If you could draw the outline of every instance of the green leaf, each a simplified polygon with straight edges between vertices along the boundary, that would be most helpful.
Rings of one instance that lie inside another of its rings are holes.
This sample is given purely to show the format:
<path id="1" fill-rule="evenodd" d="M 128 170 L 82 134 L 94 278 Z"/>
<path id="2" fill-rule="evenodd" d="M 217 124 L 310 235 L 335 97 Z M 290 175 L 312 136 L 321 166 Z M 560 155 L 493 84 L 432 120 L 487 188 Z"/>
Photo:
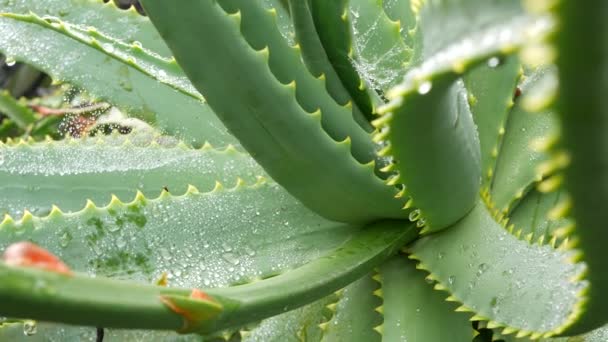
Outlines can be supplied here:
<path id="1" fill-rule="evenodd" d="M 584 303 L 581 308 L 583 315 L 580 320 L 564 333 L 569 334 L 578 334 L 604 325 L 608 319 L 608 274 L 606 270 L 608 231 L 606 227 L 608 216 L 604 203 L 608 202 L 608 172 L 606 132 L 608 128 L 608 108 L 605 100 L 608 89 L 608 79 L 604 76 L 608 68 L 608 58 L 606 51 L 608 3 L 603 1 L 588 1 L 583 4 L 577 4 L 566 1 L 559 1 L 555 3 L 554 18 L 560 24 L 554 36 L 557 53 L 557 65 L 560 80 L 556 108 L 561 120 L 561 141 L 555 149 L 557 153 L 565 153 L 570 161 L 565 173 L 565 185 L 572 198 L 572 215 L 578 228 L 572 237 L 573 242 L 571 246 L 579 249 L 578 257 L 582 258 L 587 265 L 586 276 L 590 283 L 584 295 Z"/>
<path id="2" fill-rule="evenodd" d="M 241 332 L 242 341 L 279 341 L 284 342 L 321 341 L 322 331 L 319 327 L 327 318 L 330 313 L 326 306 L 336 301 L 336 295 L 332 295 L 302 307 L 267 319 L 263 321 L 257 326 L 249 331 Z"/>
<path id="3" fill-rule="evenodd" d="M 429 278 L 438 282 L 434 288 L 449 291 L 452 300 L 464 304 L 457 310 L 475 313 L 473 320 L 488 320 L 491 327 L 502 327 L 509 333 L 517 332 L 519 337 L 531 335 L 532 337 L 551 336 L 561 332 L 577 317 L 581 292 L 586 288 L 587 282 L 572 280 L 580 275 L 584 268 L 582 264 L 572 264 L 567 260 L 572 254 L 556 250 L 549 246 L 532 245 L 509 234 L 492 216 L 483 203 L 479 203 L 471 213 L 445 232 L 423 238 L 412 246 L 413 258 L 420 260 L 420 267 L 430 272 Z"/>
<path id="4" fill-rule="evenodd" d="M 20 240 L 31 240 L 56 254 L 74 270 L 91 274 L 148 282 L 152 282 L 164 272 L 168 272 L 170 284 L 174 286 L 222 286 L 279 273 L 325 254 L 347 239 L 356 231 L 351 227 L 324 220 L 304 208 L 274 183 L 262 183 L 249 187 L 239 184 L 233 189 L 225 190 L 220 186 L 210 193 L 199 193 L 193 189 L 179 197 L 165 192 L 158 199 L 150 200 L 139 194 L 133 202 L 125 204 L 115 199 L 107 207 L 98 208 L 89 203 L 81 212 L 63 215 L 57 208 L 49 216 L 41 218 L 29 216 L 20 221 L 5 220 L 0 227 L 0 249 Z M 245 224 L 249 229 L 240 229 Z"/>
<path id="5" fill-rule="evenodd" d="M 573 223 L 571 219 L 562 217 L 554 217 L 553 210 L 567 198 L 567 192 L 563 189 L 548 193 L 542 193 L 533 189 L 520 201 L 509 216 L 509 221 L 508 225 L 514 235 L 523 237 L 530 242 L 548 243 L 555 246 L 560 246 L 564 239 L 555 236 L 556 231 L 570 227 Z"/>
<path id="6" fill-rule="evenodd" d="M 0 51 L 11 58 L 31 64 L 44 71 L 57 80 L 67 81 L 86 89 L 92 94 L 100 97 L 126 110 L 129 114 L 141 117 L 153 122 L 160 128 L 168 133 L 180 136 L 189 143 L 200 145 L 206 141 L 221 146 L 237 142 L 227 132 L 222 124 L 205 104 L 201 95 L 196 92 L 175 61 L 165 59 L 135 43 L 129 44 L 116 39 L 99 30 L 71 24 L 54 17 L 42 18 L 32 13 L 25 15 L 4 13 L 0 20 L 0 30 L 7 33 L 0 36 Z M 25 36 L 31 40 L 31 45 L 21 44 Z M 32 50 L 30 46 L 38 46 Z"/>
<path id="7" fill-rule="evenodd" d="M 184 194 L 190 184 L 204 192 L 212 189 L 217 182 L 233 184 L 240 178 L 249 183 L 255 182 L 256 177 L 266 175 L 251 157 L 230 147 L 222 150 L 215 150 L 209 144 L 201 149 L 194 149 L 178 143 L 137 142 L 136 137 L 128 138 L 115 136 L 103 138 L 73 139 L 62 141 L 49 141 L 37 143 L 21 141 L 15 144 L 0 144 L 0 190 L 2 194 L 0 201 L 0 214 L 22 215 L 24 208 L 38 215 L 47 214 L 54 204 L 69 212 L 82 209 L 88 199 L 100 204 L 108 204 L 113 194 L 122 199 L 132 199 L 139 190 L 147 197 L 156 196 L 164 190 L 177 194 Z"/>
<path id="8" fill-rule="evenodd" d="M 400 31 L 402 38 L 407 46 L 411 48 L 414 44 L 415 35 L 417 27 L 417 13 L 415 12 L 414 5 L 415 1 L 407 0 L 385 0 L 382 2 L 386 14 L 391 20 L 399 22 L 400 26 Z"/>
<path id="9" fill-rule="evenodd" d="M 416 269 L 415 262 L 408 260 L 403 256 L 396 256 L 383 265 L 380 269 L 380 275 L 382 283 L 382 289 L 384 321 L 382 328 L 383 340 L 390 341 L 439 341 L 470 342 L 473 335 L 471 323 L 464 314 L 453 312 L 456 307 L 453 303 L 448 303 L 440 292 L 435 291 L 424 279 L 424 273 Z"/>
<path id="10" fill-rule="evenodd" d="M 513 100 L 520 71 L 520 63 L 516 57 L 509 57 L 503 60 L 497 58 L 491 59 L 489 63 L 480 65 L 469 72 L 463 77 L 468 93 L 468 99 L 480 139 L 482 177 L 482 188 L 488 189 L 494 172 L 499 147 L 503 136 L 508 115 L 513 105 Z"/>
<path id="11" fill-rule="evenodd" d="M 475 204 L 481 176 L 480 145 L 471 116 L 466 90 L 459 78 L 461 74 L 490 57 L 510 53 L 516 50 L 531 37 L 545 34 L 551 25 L 544 20 L 522 13 L 519 1 L 488 1 L 477 7 L 477 1 L 442 0 L 423 3 L 419 16 L 420 55 L 415 57 L 417 66 L 409 70 L 402 83 L 392 89 L 387 95 L 391 102 L 379 111 L 384 115 L 373 123 L 379 129 L 374 138 L 378 142 L 384 142 L 388 145 L 380 154 L 394 159 L 398 163 L 385 168 L 398 170 L 399 175 L 389 180 L 389 184 L 405 184 L 404 195 L 412 196 L 406 207 L 417 207 L 420 211 L 412 214 L 412 220 L 422 219 L 418 224 L 427 226 L 427 231 L 442 229 L 460 219 Z"/>
<path id="12" fill-rule="evenodd" d="M 496 164 L 495 172 L 490 192 L 490 200 L 497 210 L 506 214 L 516 201 L 522 198 L 528 190 L 545 175 L 539 168 L 543 163 L 547 161 L 549 156 L 538 149 L 538 145 L 549 140 L 553 136 L 558 133 L 558 120 L 552 111 L 533 112 L 526 109 L 526 93 L 534 93 L 534 88 L 540 86 L 547 81 L 547 77 L 551 78 L 555 77 L 552 69 L 541 68 L 534 71 L 530 76 L 526 77 L 520 88 L 523 95 L 521 101 L 517 101 L 507 121 L 505 133 Z"/>
<path id="13" fill-rule="evenodd" d="M 351 104 L 354 119 L 365 129 L 371 130 L 371 126 L 365 117 L 371 116 L 371 112 L 364 112 L 359 106 L 357 102 L 353 102 L 350 94 L 337 73 L 330 61 L 329 55 L 318 34 L 312 14 L 312 6 L 308 1 L 294 0 L 288 0 L 290 4 L 290 12 L 293 19 L 298 45 L 301 49 L 304 62 L 312 74 L 316 77 L 324 76 L 327 83 L 326 86 L 328 92 L 337 103 L 341 105 Z M 340 20 L 336 25 L 340 25 Z"/>
<path id="14" fill-rule="evenodd" d="M 210 332 L 245 324 L 296 308 L 327 295 L 361 276 L 396 251 L 403 245 L 416 237 L 416 231 L 412 226 L 405 230 L 401 222 L 383 222 L 355 233 L 353 237 L 328 254 L 294 270 L 260 281 L 238 286 L 206 290 L 221 311 L 211 315 L 204 303 L 190 300 L 188 306 L 181 306 L 187 313 L 208 315 L 204 318 L 182 321 L 174 312 L 165 307 L 159 296 L 185 301 L 191 290 L 139 285 L 98 277 L 92 278 L 77 274 L 71 276 L 28 268 L 16 268 L 0 265 L 0 294 L 3 304 L 1 313 L 8 316 L 17 317 L 29 316 L 34 319 L 51 320 L 74 324 L 147 329 L 171 329 L 186 332 Z M 34 313 L 27 309 L 33 304 L 42 308 Z M 55 212 L 47 220 L 63 218 Z M 153 251 L 154 245 L 142 258 L 146 259 Z M 95 222 L 97 234 L 103 226 Z M 1 231 L 15 231 L 5 227 Z"/>
<path id="15" fill-rule="evenodd" d="M 344 86 L 348 91 L 354 102 L 366 116 L 368 120 L 372 119 L 371 115 L 375 110 L 372 105 L 371 97 L 377 98 L 377 95 L 374 90 L 368 90 L 354 66 L 350 55 L 352 51 L 352 40 L 350 24 L 348 13 L 348 0 L 324 1 L 326 0 L 313 0 L 310 2 L 314 22 L 318 36 L 322 43 L 328 58 Z"/>
<path id="16" fill-rule="evenodd" d="M 373 279 L 370 274 L 351 284 L 339 292 L 339 300 L 328 307 L 335 312 L 331 320 L 321 325 L 324 332 L 322 341 L 326 342 L 355 341 L 381 341 L 381 335 L 373 329 L 382 324 L 382 316 L 376 309 L 382 305 L 382 299 L 375 294 L 380 287 L 380 283 Z"/>
<path id="17" fill-rule="evenodd" d="M 296 50 L 286 45 L 274 23 L 273 17 L 256 2 L 241 0 L 212 2 L 208 1 L 194 1 L 190 7 L 172 6 L 167 1 L 150 0 L 144 2 L 147 12 L 196 86 L 204 93 L 209 103 L 244 146 L 272 177 L 306 205 L 328 218 L 348 222 L 365 222 L 380 218 L 399 218 L 404 216 L 401 203 L 393 198 L 396 190 L 383 185 L 381 180 L 374 175 L 375 146 L 368 135 L 353 119 L 350 110 L 337 104 L 325 91 L 322 80 L 314 79 L 303 65 Z M 335 141 L 344 139 L 340 144 Z"/>
<path id="18" fill-rule="evenodd" d="M 389 183 L 403 184 L 405 194 L 411 198 L 405 206 L 417 208 L 409 218 L 418 221 L 420 226 L 427 225 L 427 231 L 435 231 L 445 228 L 461 218 L 474 206 L 478 196 L 481 173 L 479 150 L 479 142 L 467 100 L 463 82 L 449 76 L 435 81 L 434 85 L 427 84 L 429 89 L 408 89 L 404 92 L 391 94 L 392 102 L 382 109 L 383 116 L 375 121 L 379 130 L 376 139 L 387 141 L 387 147 L 382 153 L 393 158 L 394 168 L 398 173 L 390 179 Z"/>
<path id="19" fill-rule="evenodd" d="M 2 91 L 4 92 L 0 92 L 0 111 L 9 118 L 22 129 L 25 130 L 29 127 L 28 126 L 34 123 L 36 119 L 33 112 L 23 103 L 17 100 L 11 95 L 6 91 Z"/>
<path id="20" fill-rule="evenodd" d="M 145 17 L 140 15 L 134 10 L 125 11 L 116 7 L 112 0 L 105 4 L 101 1 L 93 0 L 43 0 L 39 1 L 21 0 L 4 1 L 0 6 L 0 12 L 8 12 L 22 14 L 33 12 L 45 16 L 57 17 L 67 22 L 84 27 L 91 26 L 126 43 L 140 42 L 148 50 L 164 57 L 171 57 L 170 51 L 149 20 Z"/>
<path id="21" fill-rule="evenodd" d="M 402 80 L 407 70 L 407 66 L 411 56 L 411 51 L 402 39 L 400 32 L 401 27 L 398 22 L 391 21 L 387 16 L 382 5 L 383 1 L 371 0 L 349 0 L 349 15 L 352 26 L 353 42 L 353 58 L 352 62 L 359 73 L 371 88 L 383 94 Z"/>

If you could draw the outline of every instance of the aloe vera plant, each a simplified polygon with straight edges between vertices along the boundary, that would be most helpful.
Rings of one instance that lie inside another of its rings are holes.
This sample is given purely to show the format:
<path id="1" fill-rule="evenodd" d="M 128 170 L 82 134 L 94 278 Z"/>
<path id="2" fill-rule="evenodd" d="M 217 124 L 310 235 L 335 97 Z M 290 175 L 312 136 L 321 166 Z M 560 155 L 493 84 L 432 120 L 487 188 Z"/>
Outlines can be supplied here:
<path id="1" fill-rule="evenodd" d="M 608 200 L 605 130 L 608 111 L 604 102 L 608 5 L 601 1 L 437 0 L 235 0 L 141 1 L 146 15 L 97 0 L 5 0 L 0 5 L 0 51 L 12 60 L 27 63 L 49 74 L 55 81 L 69 83 L 158 128 L 163 135 L 85 137 L 60 141 L 8 140 L 0 146 L 1 209 L 6 215 L 0 226 L 0 250 L 6 250 L 0 271 L 0 340 L 106 340 L 416 341 L 487 341 L 496 340 L 607 341 L 608 283 L 604 263 L 607 257 L 604 203 Z M 24 129 L 34 117 L 22 103 L 5 94 L 0 99 L 0 110 Z"/>

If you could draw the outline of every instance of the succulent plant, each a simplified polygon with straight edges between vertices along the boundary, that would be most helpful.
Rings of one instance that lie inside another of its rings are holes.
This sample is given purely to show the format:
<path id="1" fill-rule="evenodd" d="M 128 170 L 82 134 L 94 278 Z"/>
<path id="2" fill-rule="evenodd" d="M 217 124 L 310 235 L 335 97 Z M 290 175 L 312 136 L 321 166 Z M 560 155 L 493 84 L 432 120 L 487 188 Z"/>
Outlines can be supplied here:
<path id="1" fill-rule="evenodd" d="M 6 215 L 0 226 L 0 251 L 5 249 L 0 276 L 0 340 L 136 340 L 387 341 L 478 341 L 528 339 L 564 341 L 607 341 L 608 279 L 605 270 L 608 213 L 602 208 L 608 200 L 605 132 L 608 110 L 604 106 L 608 4 L 601 1 L 435 0 L 237 0 L 141 1 L 144 8 L 121 10 L 112 2 L 85 0 L 4 0 L 0 5 L 0 53 L 48 73 L 56 82 L 70 83 L 152 125 L 163 134 L 112 135 L 55 141 L 7 140 L 0 147 L 1 208 Z M 23 104 L 3 94 L 0 109 L 26 128 L 31 114 Z"/>

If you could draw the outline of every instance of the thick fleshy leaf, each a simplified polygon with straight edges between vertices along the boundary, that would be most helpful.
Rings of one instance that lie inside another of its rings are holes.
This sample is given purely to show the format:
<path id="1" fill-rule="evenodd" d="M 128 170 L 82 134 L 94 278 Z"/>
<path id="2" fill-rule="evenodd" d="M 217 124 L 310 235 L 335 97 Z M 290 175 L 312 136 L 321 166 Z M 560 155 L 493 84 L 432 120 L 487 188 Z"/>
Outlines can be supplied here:
<path id="1" fill-rule="evenodd" d="M 493 179 L 490 194 L 491 201 L 497 210 L 506 213 L 517 200 L 521 199 L 526 192 L 530 190 L 534 183 L 540 181 L 544 175 L 539 169 L 540 165 L 548 160 L 549 156 L 545 153 L 539 151 L 537 146 L 544 143 L 557 133 L 558 127 L 557 117 L 552 111 L 532 112 L 526 109 L 526 94 L 535 92 L 535 87 L 542 87 L 545 82 L 552 82 L 548 79 L 555 79 L 555 70 L 549 68 L 539 68 L 526 77 L 520 87 L 522 94 L 521 101 L 517 101 L 507 121 L 504 137 L 500 148 Z"/>
<path id="2" fill-rule="evenodd" d="M 350 23 L 348 12 L 348 6 L 349 0 L 338 0 L 334 1 L 316 0 L 310 2 L 312 13 L 317 33 L 326 52 L 328 58 L 338 76 L 350 94 L 355 105 L 358 106 L 367 118 L 372 119 L 371 115 L 375 110 L 372 106 L 372 98 L 376 99 L 377 95 L 374 90 L 365 89 L 365 84 L 353 64 L 351 53 L 352 51 L 352 41 Z"/>
<path id="3" fill-rule="evenodd" d="M 548 193 L 542 193 L 533 189 L 517 205 L 509 216 L 508 228 L 513 234 L 524 238 L 530 242 L 548 243 L 556 247 L 561 246 L 564 237 L 558 238 L 555 234 L 556 231 L 570 227 L 573 224 L 572 219 L 553 214 L 554 210 L 567 198 L 567 192 L 563 189 Z"/>
<path id="4" fill-rule="evenodd" d="M 99 325 L 118 328 L 153 329 L 169 329 L 184 332 L 209 333 L 254 322 L 304 305 L 329 294 L 357 279 L 394 253 L 404 244 L 416 238 L 416 230 L 411 226 L 405 230 L 401 222 L 384 221 L 353 233 L 351 238 L 331 252 L 298 268 L 261 281 L 231 287 L 210 289 L 205 291 L 140 285 L 97 277 L 86 277 L 80 274 L 64 274 L 27 267 L 17 267 L 0 264 L 0 295 L 3 301 L 2 313 L 9 316 L 18 317 L 28 316 L 34 318 L 83 325 Z M 140 208 L 131 206 L 129 215 L 141 215 Z M 139 266 L 146 261 L 147 255 L 136 257 L 135 263 Z M 135 226 L 141 226 L 146 224 L 139 216 L 134 219 Z M 41 308 L 35 312 L 28 310 L 33 304 Z M 98 234 L 101 223 L 93 222 Z M 192 296 L 196 293 L 203 295 L 202 300 Z M 48 219 L 56 218 L 61 214 L 53 213 Z"/>
<path id="5" fill-rule="evenodd" d="M 128 43 L 115 38 L 100 30 L 72 24 L 55 17 L 42 18 L 40 13 L 30 13 L 25 15 L 4 13 L 0 20 L 0 30 L 5 33 L 0 37 L 0 51 L 13 59 L 31 64 L 46 72 L 58 81 L 66 81 L 84 88 L 92 94 L 120 107 L 132 115 L 136 115 L 154 123 L 166 132 L 180 136 L 189 143 L 201 144 L 207 141 L 219 146 L 237 142 L 206 105 L 201 95 L 196 92 L 175 61 L 160 57 L 137 43 Z M 26 36 L 31 44 L 21 44 Z M 116 16 L 120 17 L 121 13 L 116 10 Z"/>
<path id="6" fill-rule="evenodd" d="M 67 212 L 81 210 L 89 199 L 101 205 L 108 203 L 113 194 L 122 199 L 132 199 L 138 190 L 148 197 L 155 197 L 164 190 L 177 194 L 185 193 L 189 184 L 203 191 L 211 190 L 216 182 L 234 184 L 238 177 L 249 183 L 255 182 L 257 176 L 265 176 L 264 172 L 251 157 L 230 147 L 218 151 L 208 145 L 201 149 L 194 149 L 178 143 L 164 143 L 161 138 L 156 139 L 164 145 L 151 141 L 138 142 L 136 138 L 112 137 L 40 142 L 21 142 L 13 144 L 0 144 L 0 180 L 2 195 L 0 199 L 0 213 L 13 216 L 22 215 L 26 209 L 37 215 L 47 214 L 55 204 Z"/>
<path id="7" fill-rule="evenodd" d="M 382 289 L 384 322 L 382 327 L 383 341 L 441 341 L 468 342 L 472 340 L 473 330 L 471 323 L 466 314 L 454 312 L 456 308 L 454 304 L 445 301 L 445 295 L 434 290 L 424 279 L 425 273 L 416 269 L 416 263 L 403 256 L 396 256 L 382 266 L 379 273 L 382 284 Z"/>
<path id="8" fill-rule="evenodd" d="M 148 50 L 164 57 L 171 57 L 170 51 L 151 23 L 146 17 L 139 14 L 134 10 L 121 10 L 115 6 L 114 1 L 105 2 L 94 0 L 43 0 L 39 1 L 21 0 L 4 1 L 0 6 L 0 12 L 8 12 L 22 14 L 27 14 L 31 12 L 37 13 L 43 16 L 50 16 L 59 18 L 70 23 L 86 27 L 94 27 L 98 30 L 127 43 L 139 42 Z"/>
<path id="9" fill-rule="evenodd" d="M 340 107 L 325 90 L 323 79 L 315 79 L 302 63 L 298 50 L 287 45 L 276 27 L 272 15 L 257 3 L 245 0 L 193 1 L 189 7 L 174 6 L 165 1 L 149 0 L 143 2 L 148 14 L 170 46 L 185 71 L 225 123 L 239 139 L 243 145 L 274 179 L 309 207 L 328 218 L 348 222 L 366 222 L 380 218 L 401 218 L 406 215 L 401 209 L 402 204 L 393 198 L 397 190 L 386 186 L 374 174 L 375 145 L 371 141 L 369 134 L 356 123 L 348 107 Z"/>
<path id="10" fill-rule="evenodd" d="M 463 77 L 468 93 L 468 99 L 479 136 L 480 142 L 482 177 L 482 188 L 487 189 L 495 169 L 499 146 L 503 136 L 508 115 L 513 105 L 513 100 L 516 89 L 516 84 L 519 77 L 520 65 L 516 57 L 509 57 L 503 60 L 496 57 L 488 62 L 473 69 Z"/>
<path id="11" fill-rule="evenodd" d="M 608 70 L 608 55 L 607 51 L 608 28 L 606 18 L 608 11 L 608 2 L 595 0 L 585 2 L 584 6 L 568 1 L 557 1 L 553 11 L 559 26 L 554 37 L 557 50 L 557 64 L 559 76 L 559 85 L 556 109 L 561 120 L 561 138 L 556 154 L 565 154 L 570 162 L 565 172 L 565 185 L 572 198 L 571 211 L 577 228 L 573 234 L 571 247 L 580 249 L 579 257 L 583 259 L 588 267 L 586 277 L 590 283 L 585 295 L 585 303 L 582 307 L 583 317 L 565 333 L 572 334 L 583 333 L 590 329 L 604 325 L 608 320 L 608 274 L 606 270 L 608 231 L 605 226 L 608 221 L 608 213 L 604 205 L 608 200 L 608 145 L 606 132 L 608 128 L 608 105 L 606 94 L 608 90 L 608 79 L 604 76 Z"/>
<path id="12" fill-rule="evenodd" d="M 381 340 L 381 336 L 374 328 L 378 327 L 382 322 L 382 316 L 377 310 L 382 304 L 381 298 L 377 296 L 377 291 L 380 287 L 380 283 L 368 275 L 348 286 L 339 292 L 339 300 L 329 307 L 334 313 L 331 320 L 322 325 L 324 332 L 322 341 L 326 342 L 355 341 L 367 341 L 372 342 Z"/>
<path id="13" fill-rule="evenodd" d="M 533 335 L 537 337 L 558 334 L 576 318 L 581 298 L 580 294 L 588 283 L 572 280 L 583 271 L 585 265 L 569 263 L 570 253 L 556 250 L 548 246 L 540 246 L 523 241 L 508 233 L 492 216 L 483 203 L 479 203 L 473 211 L 451 228 L 442 233 L 422 238 L 411 249 L 415 258 L 421 261 L 420 266 L 430 272 L 429 278 L 438 282 L 436 288 L 448 291 L 452 300 L 457 301 L 463 304 L 458 311 L 469 311 L 475 313 L 474 320 L 488 320 L 491 327 L 504 327 L 506 331 L 517 332 L 519 336 Z"/>
<path id="14" fill-rule="evenodd" d="M 204 286 L 224 286 L 254 278 L 267 276 L 302 264 L 329 251 L 354 233 L 351 227 L 324 220 L 304 208 L 277 185 L 264 183 L 251 187 L 240 185 L 231 190 L 217 189 L 209 193 L 200 193 L 192 188 L 184 196 L 174 196 L 165 192 L 159 199 L 149 200 L 140 195 L 131 203 L 124 204 L 116 199 L 107 207 L 97 208 L 91 203 L 82 211 L 71 214 L 63 214 L 56 209 L 45 218 L 27 217 L 25 221 L 5 221 L 0 227 L 0 249 L 20 240 L 30 240 L 50 250 L 63 260 L 74 270 L 94 275 L 150 282 L 167 272 L 170 285 L 187 287 Z M 249 229 L 239 229 L 245 225 Z"/>
<path id="15" fill-rule="evenodd" d="M 410 220 L 417 220 L 420 226 L 426 226 L 425 231 L 436 231 L 447 227 L 463 217 L 476 203 L 480 186 L 481 173 L 479 140 L 467 100 L 466 90 L 462 81 L 449 76 L 436 81 L 433 87 L 420 92 L 416 89 L 408 89 L 401 93 L 397 92 L 391 93 L 392 102 L 382 109 L 383 116 L 375 122 L 379 131 L 375 138 L 385 139 L 387 146 L 381 153 L 393 159 L 393 166 L 398 173 L 388 180 L 389 184 L 403 184 L 404 192 L 411 198 L 406 206 L 417 208 L 410 216 Z"/>
<path id="16" fill-rule="evenodd" d="M 383 6 L 383 1 L 369 0 L 350 0 L 348 9 L 352 28 L 352 34 L 353 64 L 363 79 L 367 82 L 369 87 L 383 94 L 401 81 L 407 70 L 407 65 L 411 56 L 411 51 L 402 39 L 400 32 L 401 27 L 398 22 L 392 21 L 385 12 Z"/>

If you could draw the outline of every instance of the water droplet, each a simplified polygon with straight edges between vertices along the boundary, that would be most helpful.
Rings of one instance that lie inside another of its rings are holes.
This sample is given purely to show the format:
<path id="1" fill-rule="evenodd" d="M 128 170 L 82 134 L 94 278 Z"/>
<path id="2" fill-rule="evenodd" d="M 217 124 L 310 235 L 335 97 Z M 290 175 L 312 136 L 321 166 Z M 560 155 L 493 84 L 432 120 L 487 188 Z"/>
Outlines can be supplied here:
<path id="1" fill-rule="evenodd" d="M 113 44 L 108 43 L 104 43 L 103 45 L 102 43 L 102 48 L 107 52 L 111 54 L 112 53 L 115 51 L 115 48 Z"/>
<path id="2" fill-rule="evenodd" d="M 244 251 L 247 255 L 252 257 L 255 256 L 256 253 L 255 252 L 251 247 L 247 246 L 246 245 L 243 249 Z"/>
<path id="3" fill-rule="evenodd" d="M 413 222 L 413 221 L 417 221 L 420 217 L 421 213 L 419 209 L 416 209 L 409 213 L 409 220 Z"/>
<path id="4" fill-rule="evenodd" d="M 446 255 L 445 254 L 444 252 L 439 252 L 437 256 L 438 259 L 444 259 L 442 258 Z"/>
<path id="5" fill-rule="evenodd" d="M 432 87 L 432 83 L 429 81 L 425 81 L 421 84 L 420 84 L 417 90 L 419 94 L 423 95 L 427 94 L 431 91 Z"/>
<path id="6" fill-rule="evenodd" d="M 416 226 L 420 228 L 425 226 L 426 222 L 427 221 L 423 218 L 421 218 L 417 221 Z"/>
<path id="7" fill-rule="evenodd" d="M 165 248 L 160 248 L 159 251 L 162 258 L 166 260 L 170 260 L 171 259 L 171 255 L 169 251 Z"/>
<path id="8" fill-rule="evenodd" d="M 477 275 L 480 276 L 484 273 L 489 269 L 489 265 L 484 263 L 482 263 L 478 266 Z"/>
<path id="9" fill-rule="evenodd" d="M 134 41 L 133 44 L 134 47 L 141 49 L 142 47 L 142 43 L 138 41 Z"/>
<path id="10" fill-rule="evenodd" d="M 23 324 L 23 332 L 25 336 L 32 336 L 36 334 L 37 332 L 37 325 L 35 321 L 25 321 Z"/>
<path id="11" fill-rule="evenodd" d="M 11 57 L 7 57 L 5 61 L 5 64 L 10 67 L 14 66 L 16 64 L 16 60 L 15 59 Z"/>
<path id="12" fill-rule="evenodd" d="M 453 285 L 455 281 L 455 276 L 451 275 L 453 276 L 449 276 L 448 280 L 448 284 L 451 285 Z"/>
<path id="13" fill-rule="evenodd" d="M 65 232 L 60 236 L 59 243 L 62 248 L 66 248 L 69 244 L 71 242 L 72 238 L 71 234 L 69 232 Z"/>
<path id="14" fill-rule="evenodd" d="M 118 232 L 116 231 L 120 230 L 120 226 L 117 224 L 108 224 L 107 227 L 108 231 L 113 232 Z"/>
<path id="15" fill-rule="evenodd" d="M 119 237 L 116 241 L 116 247 L 120 249 L 123 249 L 126 245 L 127 244 L 126 240 L 121 237 Z"/>
<path id="16" fill-rule="evenodd" d="M 235 254 L 231 253 L 224 253 L 223 255 L 222 253 L 222 258 L 226 261 L 234 265 L 238 265 L 240 262 L 240 261 Z"/>
<path id="17" fill-rule="evenodd" d="M 499 57 L 493 57 L 488 60 L 487 64 L 490 68 L 494 68 L 498 67 L 501 63 L 501 61 Z"/>
<path id="18" fill-rule="evenodd" d="M 224 242 L 223 244 L 222 242 L 222 249 L 226 252 L 231 252 L 233 250 L 231 246 Z"/>

